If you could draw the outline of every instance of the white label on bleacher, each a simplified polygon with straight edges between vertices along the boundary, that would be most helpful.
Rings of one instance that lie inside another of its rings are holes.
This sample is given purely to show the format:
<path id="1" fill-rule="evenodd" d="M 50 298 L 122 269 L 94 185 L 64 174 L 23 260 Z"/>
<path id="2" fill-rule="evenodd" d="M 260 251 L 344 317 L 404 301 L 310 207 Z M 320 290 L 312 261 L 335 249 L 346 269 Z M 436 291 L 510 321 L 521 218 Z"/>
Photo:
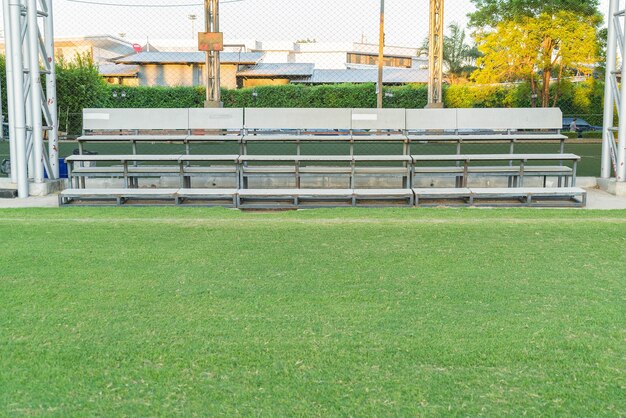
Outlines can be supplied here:
<path id="1" fill-rule="evenodd" d="M 377 114 L 352 114 L 352 119 L 356 121 L 375 121 L 379 118 Z"/>
<path id="2" fill-rule="evenodd" d="M 87 120 L 109 120 L 110 118 L 110 114 L 106 113 L 88 113 L 84 115 L 84 119 Z"/>

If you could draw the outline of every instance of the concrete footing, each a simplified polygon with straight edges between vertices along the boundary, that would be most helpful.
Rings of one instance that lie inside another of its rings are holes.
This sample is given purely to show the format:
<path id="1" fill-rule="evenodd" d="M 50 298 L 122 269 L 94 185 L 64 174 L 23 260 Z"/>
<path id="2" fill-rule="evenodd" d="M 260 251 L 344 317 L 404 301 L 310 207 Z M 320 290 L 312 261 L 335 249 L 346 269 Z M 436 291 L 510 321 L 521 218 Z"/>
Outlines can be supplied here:
<path id="1" fill-rule="evenodd" d="M 602 190 L 619 197 L 626 197 L 626 183 L 621 182 L 617 182 L 614 178 L 609 179 L 605 179 L 599 178 L 597 181 L 598 187 Z"/>
<path id="2" fill-rule="evenodd" d="M 58 180 L 47 180 L 43 183 L 29 183 L 29 190 L 30 196 L 45 196 L 56 193 L 67 188 L 68 183 L 65 179 Z M 15 190 L 17 189 L 17 185 L 11 182 L 9 178 L 0 178 L 0 189 Z"/>

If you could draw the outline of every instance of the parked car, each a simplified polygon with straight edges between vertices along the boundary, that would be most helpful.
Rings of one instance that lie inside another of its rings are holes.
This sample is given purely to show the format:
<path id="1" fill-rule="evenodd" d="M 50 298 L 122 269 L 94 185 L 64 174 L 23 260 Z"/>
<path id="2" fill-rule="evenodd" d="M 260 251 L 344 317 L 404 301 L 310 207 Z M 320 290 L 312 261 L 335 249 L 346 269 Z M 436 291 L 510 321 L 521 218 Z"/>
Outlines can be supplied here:
<path id="1" fill-rule="evenodd" d="M 576 124 L 578 128 L 579 132 L 596 131 L 602 131 L 603 128 L 601 126 L 597 126 L 591 125 L 583 119 L 579 118 L 576 118 Z M 570 125 L 574 118 L 570 117 L 563 117 L 563 124 L 562 131 L 570 131 Z"/>

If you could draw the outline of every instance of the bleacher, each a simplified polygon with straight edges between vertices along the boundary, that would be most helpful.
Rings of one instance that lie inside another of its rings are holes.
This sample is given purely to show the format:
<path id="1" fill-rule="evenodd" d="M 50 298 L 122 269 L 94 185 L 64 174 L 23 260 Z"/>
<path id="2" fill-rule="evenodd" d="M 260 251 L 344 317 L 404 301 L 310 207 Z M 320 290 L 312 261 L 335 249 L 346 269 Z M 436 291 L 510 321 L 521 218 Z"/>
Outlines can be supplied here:
<path id="1" fill-rule="evenodd" d="M 560 134 L 562 116 L 559 109 L 252 109 L 84 109 L 84 134 L 78 138 L 79 154 L 67 157 L 71 187 L 60 194 L 61 204 L 179 204 L 215 205 L 242 208 L 299 208 L 324 206 L 455 205 L 476 205 L 585 206 L 586 192 L 576 186 L 576 170 L 580 157 L 563 152 L 565 136 Z M 130 145 L 131 153 L 93 155 L 85 151 L 89 144 L 125 143 Z M 516 143 L 555 143 L 558 153 L 516 153 Z M 470 144 L 508 144 L 506 153 L 469 153 L 463 145 Z M 182 147 L 177 153 L 143 153 L 148 144 L 178 144 Z M 432 153 L 432 144 L 454 144 L 454 152 Z"/>

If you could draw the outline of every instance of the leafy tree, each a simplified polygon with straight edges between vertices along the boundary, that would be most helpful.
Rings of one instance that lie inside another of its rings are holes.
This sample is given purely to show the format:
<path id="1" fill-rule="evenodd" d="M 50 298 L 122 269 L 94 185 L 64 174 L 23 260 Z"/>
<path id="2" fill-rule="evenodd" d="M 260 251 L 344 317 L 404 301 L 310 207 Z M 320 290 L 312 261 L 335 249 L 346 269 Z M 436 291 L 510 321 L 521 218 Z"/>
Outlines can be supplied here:
<path id="1" fill-rule="evenodd" d="M 479 28 L 489 26 L 494 27 L 503 22 L 514 20 L 518 20 L 529 17 L 537 17 L 541 14 L 553 15 L 561 11 L 572 11 L 584 16 L 598 15 L 598 10 L 599 0 L 471 0 L 474 4 L 476 8 L 475 12 L 470 14 L 470 26 Z"/>
<path id="2" fill-rule="evenodd" d="M 443 60 L 445 72 L 452 84 L 463 79 L 467 79 L 472 72 L 476 69 L 475 63 L 480 54 L 476 46 L 470 46 L 466 41 L 466 32 L 462 29 L 458 23 L 454 22 L 448 26 L 449 34 L 444 36 L 443 49 Z M 427 54 L 429 47 L 429 39 L 425 38 L 421 49 Z"/>
<path id="3" fill-rule="evenodd" d="M 108 89 L 91 58 L 89 54 L 77 55 L 73 61 L 66 61 L 62 59 L 57 62 L 57 92 L 60 126 L 67 131 L 75 133 L 80 130 L 82 108 L 107 106 L 108 97 Z"/>
<path id="4" fill-rule="evenodd" d="M 563 77 L 573 71 L 589 75 L 593 70 L 593 65 L 597 62 L 598 44 L 598 29 L 601 19 L 596 8 L 594 13 L 586 14 L 564 10 L 553 11 L 554 4 L 567 2 L 547 2 L 541 13 L 532 16 L 531 11 L 542 10 L 539 4 L 536 8 L 519 9 L 524 5 L 535 5 L 533 1 L 522 2 L 518 1 L 474 0 L 479 3 L 488 4 L 488 9 L 500 14 L 507 19 L 497 22 L 492 19 L 484 22 L 491 26 L 479 29 L 475 34 L 478 48 L 483 55 L 477 62 L 479 69 L 473 75 L 475 81 L 485 83 L 523 81 L 528 81 L 531 86 L 533 98 L 540 97 L 542 107 L 550 106 L 550 85 L 552 78 L 556 77 L 557 88 L 554 92 L 553 105 L 557 102 L 560 83 Z M 510 3 L 518 6 L 518 10 L 525 12 L 517 16 L 510 15 L 505 11 L 500 11 L 496 8 L 503 3 Z M 477 16 L 482 18 L 482 14 L 471 16 L 477 22 Z"/>
<path id="5" fill-rule="evenodd" d="M 475 63 L 480 54 L 478 50 L 475 46 L 471 46 L 466 43 L 466 32 L 460 27 L 458 23 L 454 22 L 448 26 L 450 34 L 444 37 L 443 58 L 444 63 L 447 69 L 447 72 L 451 79 L 458 79 L 467 78 L 476 68 Z"/>

